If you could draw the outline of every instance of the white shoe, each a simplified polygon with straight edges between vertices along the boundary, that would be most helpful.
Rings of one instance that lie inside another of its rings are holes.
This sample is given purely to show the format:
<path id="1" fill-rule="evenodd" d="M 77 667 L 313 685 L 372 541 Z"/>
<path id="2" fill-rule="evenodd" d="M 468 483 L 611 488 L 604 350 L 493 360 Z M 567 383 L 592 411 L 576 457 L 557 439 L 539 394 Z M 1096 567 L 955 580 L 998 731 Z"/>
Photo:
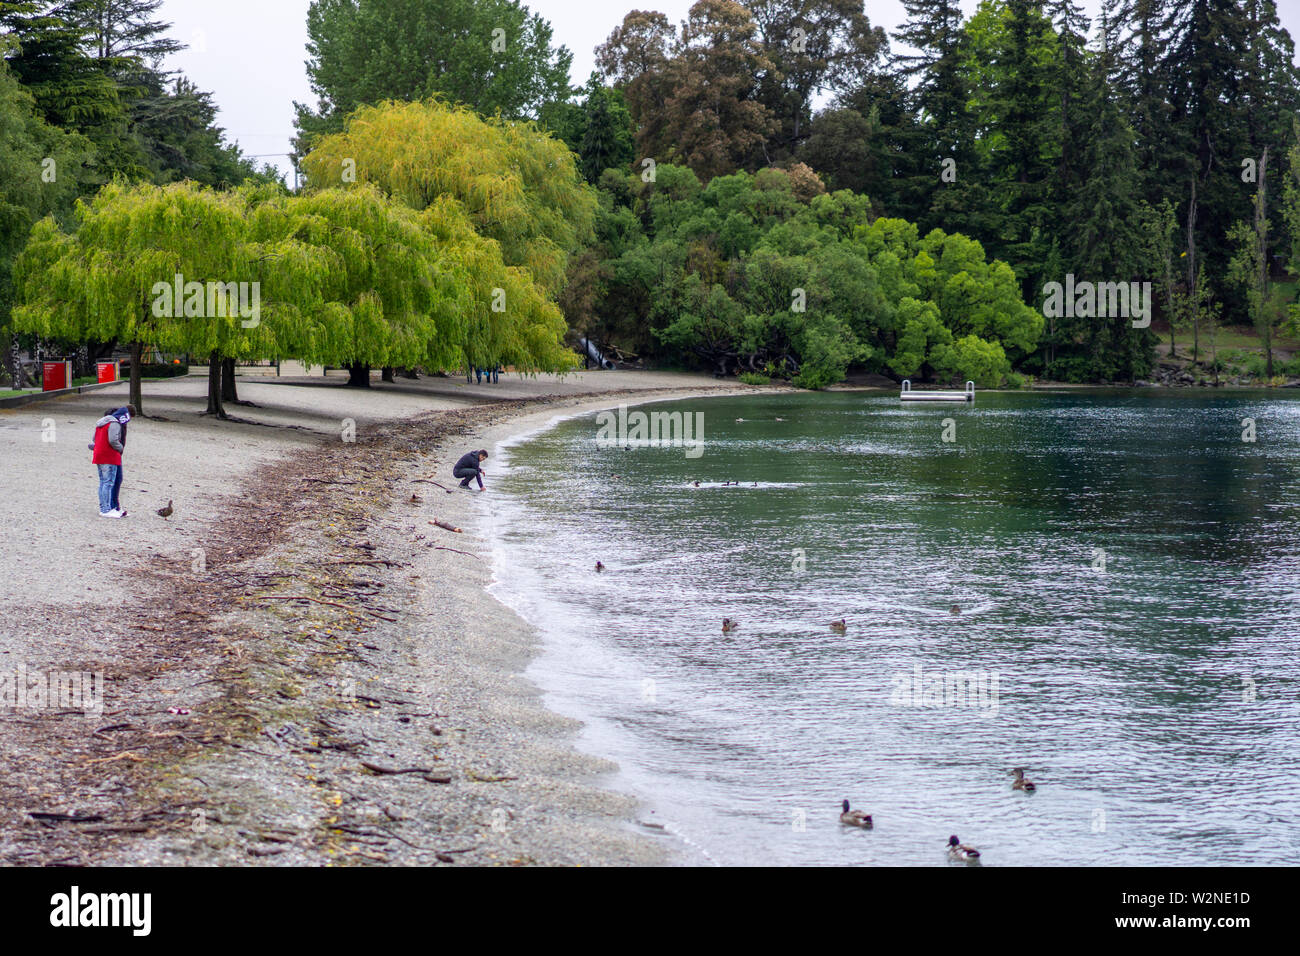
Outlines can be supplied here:
<path id="1" fill-rule="evenodd" d="M 123 517 L 123 512 L 116 510 L 111 510 L 107 512 L 100 512 L 100 517 L 105 518 L 112 518 L 117 519 Z"/>

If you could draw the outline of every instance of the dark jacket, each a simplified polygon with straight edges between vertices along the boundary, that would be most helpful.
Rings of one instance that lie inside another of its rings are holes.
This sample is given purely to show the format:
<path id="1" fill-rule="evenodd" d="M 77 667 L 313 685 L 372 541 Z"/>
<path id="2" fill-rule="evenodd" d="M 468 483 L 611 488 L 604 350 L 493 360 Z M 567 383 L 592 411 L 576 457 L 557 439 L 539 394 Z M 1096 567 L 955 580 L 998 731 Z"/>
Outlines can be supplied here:
<path id="1" fill-rule="evenodd" d="M 459 471 L 462 469 L 470 469 L 477 473 L 481 470 L 480 466 L 481 464 L 477 452 L 470 452 L 463 456 L 455 465 L 453 471 Z"/>

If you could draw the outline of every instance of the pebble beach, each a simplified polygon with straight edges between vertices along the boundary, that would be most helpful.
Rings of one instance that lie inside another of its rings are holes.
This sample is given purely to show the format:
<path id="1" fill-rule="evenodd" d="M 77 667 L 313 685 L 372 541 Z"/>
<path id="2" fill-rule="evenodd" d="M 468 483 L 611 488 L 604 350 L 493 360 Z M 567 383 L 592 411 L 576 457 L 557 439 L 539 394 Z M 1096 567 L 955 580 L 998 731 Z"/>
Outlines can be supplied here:
<path id="1" fill-rule="evenodd" d="M 460 454 L 583 410 L 726 390 L 709 377 L 667 373 L 620 372 L 534 378 L 505 376 L 494 386 L 438 376 L 351 390 L 338 379 L 240 379 L 240 399 L 225 423 L 202 416 L 206 381 L 199 375 L 145 384 L 144 414 L 128 428 L 122 521 L 99 519 L 86 441 L 103 410 L 126 402 L 126 385 L 0 411 L 0 518 L 9 532 L 0 605 L 0 673 L 103 675 L 97 707 L 0 706 L 0 746 L 15 769 L 0 779 L 0 862 L 13 865 L 608 865 L 672 863 L 673 853 L 664 833 L 639 822 L 636 800 L 600 786 L 611 765 L 572 749 L 575 722 L 551 713 L 522 673 L 538 649 L 529 624 L 490 596 L 489 547 L 476 526 L 475 493 L 455 490 L 449 467 Z M 154 513 L 171 500 L 175 511 L 167 520 Z"/>

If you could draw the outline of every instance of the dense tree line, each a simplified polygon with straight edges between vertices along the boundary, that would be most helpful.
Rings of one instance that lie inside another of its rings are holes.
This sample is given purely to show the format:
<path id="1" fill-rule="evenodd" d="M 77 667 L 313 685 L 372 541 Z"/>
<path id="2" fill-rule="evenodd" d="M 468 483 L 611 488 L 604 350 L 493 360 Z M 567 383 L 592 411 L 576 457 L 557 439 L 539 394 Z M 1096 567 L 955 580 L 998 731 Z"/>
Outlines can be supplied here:
<path id="1" fill-rule="evenodd" d="M 903 0 L 908 19 L 892 38 L 870 23 L 863 0 L 699 0 L 678 25 L 656 11 L 633 10 L 596 50 L 598 72 L 582 88 L 556 93 L 567 50 L 549 44 L 550 30 L 515 2 L 402 0 L 400 18 L 375 0 L 316 0 L 311 21 L 320 109 L 300 120 L 303 138 L 357 97 L 362 74 L 370 101 L 439 92 L 483 114 L 535 119 L 571 149 L 587 182 L 602 185 L 602 218 L 636 206 L 640 189 L 626 174 L 649 178 L 671 166 L 689 168 L 706 195 L 713 179 L 777 169 L 812 186 L 864 196 L 861 226 L 881 217 L 912 222 L 923 239 L 936 230 L 979 242 L 981 259 L 1009 265 L 1025 303 L 1042 310 L 1052 283 L 1153 283 L 1153 325 L 1189 331 L 1195 359 L 1219 322 L 1255 325 L 1267 343 L 1294 311 L 1293 215 L 1287 205 L 1300 87 L 1292 39 L 1279 25 L 1275 0 L 1108 0 L 1094 23 L 1076 0 L 986 0 L 967 18 L 956 0 Z M 690 316 L 656 284 L 628 285 L 624 248 L 606 233 L 570 257 L 562 303 L 572 326 L 601 335 L 624 350 L 670 362 L 701 358 L 674 330 Z M 1131 316 L 1072 309 L 1047 314 L 1040 339 L 1008 359 L 1022 372 L 1076 381 L 1131 380 L 1150 374 L 1157 335 Z M 707 289 L 717 285 L 684 243 L 701 243 L 734 260 L 724 233 L 671 237 L 647 220 L 640 235 Z M 453 53 L 488 28 L 492 15 L 508 27 L 491 68 L 466 80 Z M 400 66 L 342 69 L 343 53 L 378 48 L 398 50 Z M 878 353 L 851 350 L 850 366 L 890 368 Z M 439 35 L 421 24 L 445 5 L 455 12 Z M 812 325 L 831 319 L 813 308 L 799 321 Z M 495 78 L 532 76 L 504 91 Z M 856 320 L 887 327 L 890 320 L 873 314 Z M 739 358 L 749 347 L 737 339 L 726 347 Z M 798 344 L 784 358 L 802 361 Z"/>
<path id="2" fill-rule="evenodd" d="M 1014 273 L 1005 263 L 988 261 L 979 242 L 935 229 L 923 238 L 914 224 L 895 218 L 871 217 L 867 198 L 845 189 L 828 194 L 807 166 L 714 176 L 705 186 L 689 167 L 660 165 L 653 180 L 609 169 L 601 178 L 594 255 L 576 259 L 565 295 L 570 318 L 583 333 L 645 352 L 667 348 L 692 357 L 719 374 L 741 373 L 756 379 L 778 376 L 814 389 L 841 380 L 851 365 L 903 377 L 920 376 L 998 386 L 1034 347 L 1042 330 L 1043 316 L 1023 303 Z"/>
<path id="3" fill-rule="evenodd" d="M 1284 283 L 1267 309 L 1232 267 L 1250 225 L 1266 280 L 1285 280 L 1290 243 L 1284 202 L 1277 198 L 1264 212 L 1268 230 L 1254 228 L 1258 194 L 1275 196 L 1292 171 L 1287 157 L 1300 104 L 1300 84 L 1291 37 L 1279 26 L 1275 0 L 1109 0 L 1096 24 L 1086 20 L 1076 0 L 985 0 L 968 20 L 955 0 L 903 0 L 908 16 L 893 51 L 851 0 L 701 0 L 677 30 L 661 14 L 633 11 L 597 51 L 604 77 L 627 97 L 639 156 L 689 165 L 702 179 L 798 160 L 815 170 L 832 190 L 846 188 L 871 197 L 870 212 L 977 239 L 990 256 L 1011 264 L 1027 302 L 1041 306 L 1047 285 L 1070 274 L 1092 282 L 1157 281 L 1170 254 L 1179 262 L 1155 308 L 1158 320 L 1190 328 L 1199 349 L 1202 330 L 1214 317 L 1272 332 L 1285 313 L 1280 301 L 1295 290 Z M 1018 363 L 1024 370 L 1071 380 L 1132 379 L 1150 371 L 1155 336 L 1127 321 L 1065 316 L 1050 319 L 1040 346 Z M 1181 228 L 1167 234 L 1165 208 Z"/>
<path id="4" fill-rule="evenodd" d="M 490 362 L 516 353 L 525 368 L 562 367 L 554 349 L 559 310 L 572 328 L 646 358 L 823 385 L 856 370 L 998 382 L 1023 373 L 1080 381 L 1133 380 L 1151 371 L 1158 327 L 1189 330 L 1193 359 L 1203 357 L 1220 323 L 1253 324 L 1266 345 L 1297 322 L 1295 273 L 1300 272 L 1300 72 L 1274 0 L 1108 0 L 1094 23 L 1075 0 L 986 0 L 967 18 L 956 0 L 903 0 L 908 18 L 892 38 L 870 23 L 862 0 L 699 0 L 679 25 L 656 12 L 632 11 L 596 51 L 598 70 L 581 88 L 569 87 L 570 55 L 546 22 L 515 0 L 313 0 L 308 15 L 308 71 L 317 103 L 297 104 L 298 148 L 309 191 L 358 190 L 424 215 L 451 202 L 498 252 L 505 279 L 470 296 L 478 309 L 487 290 L 520 314 L 467 317 L 458 347 L 464 360 Z M 0 320 L 12 299 L 11 263 L 38 218 L 72 228 L 72 203 L 112 180 L 231 189 L 256 171 L 221 138 L 208 97 L 158 65 L 176 47 L 154 15 L 160 0 L 0 1 L 0 135 L 9 147 L 0 158 Z M 1154 328 L 1131 314 L 1051 305 L 1078 285 L 1152 283 Z M 352 358 L 357 370 L 385 357 L 369 343 Z"/>
<path id="5" fill-rule="evenodd" d="M 265 180 L 275 178 L 267 169 L 260 169 L 226 141 L 209 94 L 164 68 L 162 60 L 182 46 L 165 35 L 169 25 L 156 17 L 162 0 L 25 0 L 0 2 L 0 337 L 17 345 L 10 335 L 14 262 L 36 222 L 48 214 L 69 225 L 77 198 L 88 198 L 115 177 L 162 184 L 185 179 L 212 186 L 234 186 L 250 178 Z M 7 365 L 12 362 L 17 348 L 6 348 Z"/>

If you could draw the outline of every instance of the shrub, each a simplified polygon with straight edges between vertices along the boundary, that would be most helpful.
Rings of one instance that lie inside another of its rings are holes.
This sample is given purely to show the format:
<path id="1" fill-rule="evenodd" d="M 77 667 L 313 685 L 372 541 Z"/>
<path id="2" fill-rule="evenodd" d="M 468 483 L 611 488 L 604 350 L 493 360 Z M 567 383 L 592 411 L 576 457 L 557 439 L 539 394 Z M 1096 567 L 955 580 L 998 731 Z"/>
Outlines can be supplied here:
<path id="1" fill-rule="evenodd" d="M 825 368 L 809 365 L 805 365 L 800 372 L 792 381 L 795 386 L 812 390 L 824 388 L 840 380 L 843 376 Z"/>
<path id="2" fill-rule="evenodd" d="M 770 384 L 770 377 L 761 374 L 752 372 L 743 372 L 738 375 L 738 380 L 743 383 L 749 385 L 765 385 Z"/>
<path id="3" fill-rule="evenodd" d="M 1000 343 L 986 341 L 974 335 L 967 335 L 941 351 L 936 360 L 936 368 L 941 375 L 953 377 L 961 381 L 972 380 L 979 388 L 997 388 L 1010 370 L 1010 364 Z"/>

